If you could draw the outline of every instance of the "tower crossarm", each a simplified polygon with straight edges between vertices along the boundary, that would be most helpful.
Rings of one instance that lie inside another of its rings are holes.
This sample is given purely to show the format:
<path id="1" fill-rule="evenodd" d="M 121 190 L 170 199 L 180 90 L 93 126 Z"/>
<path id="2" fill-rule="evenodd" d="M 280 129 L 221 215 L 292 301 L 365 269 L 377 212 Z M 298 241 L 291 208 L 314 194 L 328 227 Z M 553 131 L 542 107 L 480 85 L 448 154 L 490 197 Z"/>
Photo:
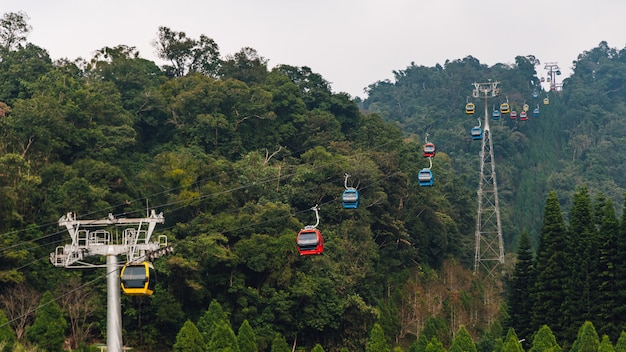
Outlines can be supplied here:
<path id="1" fill-rule="evenodd" d="M 66 227 L 71 239 L 71 243 L 56 248 L 54 252 L 50 253 L 50 260 L 53 265 L 63 267 L 95 266 L 84 261 L 86 257 L 99 255 L 103 256 L 112 255 L 126 255 L 127 261 L 131 262 L 141 260 L 147 252 L 153 252 L 159 250 L 164 242 L 160 237 L 158 241 L 151 241 L 152 235 L 157 223 L 164 223 L 163 213 L 157 214 L 153 209 L 149 216 L 144 218 L 116 218 L 111 214 L 105 219 L 90 220 L 78 219 L 70 212 L 59 219 L 59 226 Z M 122 227 L 121 239 L 116 229 L 112 234 L 108 229 Z"/>

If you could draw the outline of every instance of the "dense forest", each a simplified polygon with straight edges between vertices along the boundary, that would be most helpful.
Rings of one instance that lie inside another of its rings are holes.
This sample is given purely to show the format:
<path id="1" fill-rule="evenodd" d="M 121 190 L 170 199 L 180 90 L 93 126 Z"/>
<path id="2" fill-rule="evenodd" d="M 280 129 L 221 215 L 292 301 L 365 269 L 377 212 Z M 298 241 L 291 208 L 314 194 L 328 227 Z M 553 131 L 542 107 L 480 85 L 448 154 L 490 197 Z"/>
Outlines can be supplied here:
<path id="1" fill-rule="evenodd" d="M 135 48 L 123 45 L 96 49 L 93 57 L 52 61 L 45 49 L 28 42 L 30 27 L 25 13 L 5 13 L 0 22 L 0 341 L 3 351 L 96 350 L 106 339 L 106 274 L 101 256 L 87 258 L 95 266 L 69 270 L 50 265 L 50 253 L 71 241 L 58 219 L 70 212 L 82 219 L 143 216 L 149 208 L 165 215 L 155 234 L 167 237 L 175 252 L 153 261 L 159 277 L 154 295 L 144 297 L 121 296 L 124 344 L 138 351 L 397 351 L 607 350 L 626 346 L 626 322 L 621 319 L 626 286 L 626 215 L 621 216 L 625 183 L 623 168 L 626 54 L 603 43 L 578 57 L 573 73 L 558 91 L 543 90 L 536 70 L 542 63 L 532 55 L 515 57 L 515 64 L 487 66 L 470 56 L 431 67 L 412 65 L 395 73 L 395 80 L 370 84 L 365 100 L 332 91 L 330 83 L 310 68 L 281 64 L 269 69 L 267 60 L 251 47 L 223 56 L 217 43 L 203 34 L 198 40 L 166 27 L 158 28 L 155 46 L 164 66 L 142 58 Z M 502 98 L 519 111 L 524 103 L 541 108 L 541 116 L 524 121 L 502 118 L 492 124 L 506 253 L 502 276 L 490 277 L 472 272 L 480 145 L 468 133 L 477 122 L 463 111 L 475 81 L 499 80 Z M 322 256 L 299 256 L 295 235 L 317 221 L 326 243 Z M 426 137 L 438 147 L 431 167 L 436 180 L 432 187 L 420 187 L 417 173 L 429 164 L 421 152 Z M 360 204 L 356 209 L 342 208 L 341 195 L 347 186 L 359 190 Z"/>

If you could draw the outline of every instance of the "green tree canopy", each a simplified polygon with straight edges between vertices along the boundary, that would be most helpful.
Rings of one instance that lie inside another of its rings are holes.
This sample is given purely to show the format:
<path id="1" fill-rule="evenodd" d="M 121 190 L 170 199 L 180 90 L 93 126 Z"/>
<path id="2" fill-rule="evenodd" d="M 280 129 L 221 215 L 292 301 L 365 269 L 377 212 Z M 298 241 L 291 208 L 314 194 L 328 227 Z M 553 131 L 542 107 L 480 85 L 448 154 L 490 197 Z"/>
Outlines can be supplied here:
<path id="1" fill-rule="evenodd" d="M 465 327 L 466 326 L 461 326 L 452 340 L 452 344 L 448 350 L 450 352 L 477 352 L 476 346 L 471 336 Z"/>
<path id="2" fill-rule="evenodd" d="M 576 339 L 572 345 L 571 351 L 576 352 L 597 351 L 600 343 L 600 341 L 594 326 L 592 322 L 586 321 L 579 329 Z"/>
<path id="3" fill-rule="evenodd" d="M 547 325 L 543 325 L 537 332 L 534 336 L 532 342 L 532 346 L 529 352 L 560 352 L 562 349 L 558 344 L 554 335 L 551 330 Z"/>
<path id="4" fill-rule="evenodd" d="M 220 322 L 216 323 L 215 329 L 209 342 L 207 345 L 208 350 L 213 351 L 235 352 L 239 352 L 239 347 L 237 342 L 237 338 L 232 329 L 229 322 L 225 321 Z"/>
<path id="5" fill-rule="evenodd" d="M 608 335 L 604 334 L 606 335 L 603 335 L 600 343 L 598 347 L 598 352 L 612 352 L 616 351 Z"/>
<path id="6" fill-rule="evenodd" d="M 292 350 L 291 349 L 287 343 L 284 336 L 283 336 L 279 333 L 277 333 L 274 337 L 271 344 L 271 352 L 289 352 Z"/>
<path id="7" fill-rule="evenodd" d="M 384 335 L 384 331 L 380 325 L 376 323 L 371 330 L 369 340 L 364 351 L 369 352 L 390 352 L 391 349 Z"/>
<path id="8" fill-rule="evenodd" d="M 28 341 L 36 344 L 41 348 L 47 351 L 54 352 L 62 352 L 65 339 L 65 331 L 67 323 L 59 306 L 55 301 L 51 293 L 47 290 L 42 297 L 37 311 L 35 320 L 31 326 L 26 329 L 26 337 Z"/>
<path id="9" fill-rule="evenodd" d="M 202 315 L 199 319 L 197 325 L 198 329 L 204 337 L 206 343 L 208 344 L 211 340 L 214 333 L 217 328 L 222 322 L 230 324 L 230 323 L 226 314 L 223 310 L 221 304 L 216 300 L 212 300 L 207 309 Z"/>
<path id="10" fill-rule="evenodd" d="M 193 322 L 187 320 L 176 336 L 176 341 L 172 348 L 176 352 L 201 352 L 206 350 L 206 345 L 203 337 Z"/>
<path id="11" fill-rule="evenodd" d="M 256 340 L 256 336 L 254 332 L 247 319 L 243 321 L 243 322 L 239 328 L 237 336 L 238 345 L 241 352 L 257 352 L 258 350 Z"/>
<path id="12" fill-rule="evenodd" d="M 4 348 L 2 348 L 2 352 L 8 352 L 13 351 L 13 348 L 16 341 L 16 336 L 15 332 L 12 328 L 3 310 L 0 310 L 0 344 L 4 346 Z"/>

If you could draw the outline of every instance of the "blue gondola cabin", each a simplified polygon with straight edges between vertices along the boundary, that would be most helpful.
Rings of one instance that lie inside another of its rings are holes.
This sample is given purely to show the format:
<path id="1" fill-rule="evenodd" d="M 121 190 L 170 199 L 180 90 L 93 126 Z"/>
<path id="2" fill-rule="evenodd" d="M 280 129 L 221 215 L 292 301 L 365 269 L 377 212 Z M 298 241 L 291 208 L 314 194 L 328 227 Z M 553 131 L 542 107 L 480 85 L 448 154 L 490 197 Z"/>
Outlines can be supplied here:
<path id="1" fill-rule="evenodd" d="M 538 117 L 540 116 L 540 112 L 539 108 L 535 108 L 533 111 L 533 115 L 534 117 Z"/>
<path id="2" fill-rule="evenodd" d="M 342 204 L 343 208 L 348 209 L 354 209 L 358 207 L 359 203 L 359 196 L 358 191 L 354 188 L 349 188 L 345 190 L 344 191 L 342 195 Z"/>
<path id="3" fill-rule="evenodd" d="M 482 139 L 482 130 L 480 127 L 476 126 L 477 127 L 473 127 L 470 132 L 473 140 L 478 140 Z"/>
<path id="4" fill-rule="evenodd" d="M 297 236 L 297 245 L 298 251 L 301 256 L 315 255 L 319 255 L 323 253 L 324 245 L 324 240 L 320 231 L 314 228 L 308 226 L 304 229 L 300 230 Z"/>
<path id="5" fill-rule="evenodd" d="M 428 187 L 433 186 L 434 182 L 434 178 L 431 170 L 426 168 L 421 170 L 420 171 L 418 175 L 418 180 L 419 186 L 424 187 Z"/>
<path id="6" fill-rule="evenodd" d="M 143 262 L 138 264 L 130 264 L 123 267 L 120 274 L 121 286 L 123 293 L 132 296 L 148 296 L 154 294 L 156 283 L 156 272 L 152 264 L 148 262 Z"/>
<path id="7" fill-rule="evenodd" d="M 493 110 L 492 115 L 492 119 L 495 120 L 499 120 L 501 116 L 501 112 L 497 110 Z"/>

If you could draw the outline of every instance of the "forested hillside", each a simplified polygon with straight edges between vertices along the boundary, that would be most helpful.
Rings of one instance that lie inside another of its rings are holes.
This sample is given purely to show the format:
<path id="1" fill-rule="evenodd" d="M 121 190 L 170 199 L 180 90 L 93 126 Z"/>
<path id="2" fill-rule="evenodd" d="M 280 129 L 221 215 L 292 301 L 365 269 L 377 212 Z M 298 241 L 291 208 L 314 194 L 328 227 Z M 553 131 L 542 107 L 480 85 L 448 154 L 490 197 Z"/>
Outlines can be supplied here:
<path id="1" fill-rule="evenodd" d="M 471 56 L 431 68 L 413 65 L 396 73 L 396 82 L 374 82 L 364 102 L 332 91 L 328 82 L 311 68 L 281 64 L 269 69 L 267 60 L 250 47 L 233 54 L 221 54 L 218 43 L 203 35 L 198 40 L 166 27 L 159 28 L 155 46 L 165 66 L 143 59 L 135 48 L 124 45 L 96 49 L 94 57 L 52 61 L 45 49 L 28 43 L 29 26 L 25 14 L 8 13 L 0 23 L 0 340 L 8 350 L 87 350 L 106 340 L 106 272 L 102 267 L 68 270 L 50 264 L 50 254 L 70 241 L 67 231 L 59 226 L 59 219 L 70 211 L 80 219 L 139 218 L 152 209 L 166 218 L 154 231 L 175 247 L 174 253 L 153 261 L 159 277 L 155 294 L 148 297 L 121 296 L 124 343 L 138 351 L 206 350 L 211 351 L 323 351 L 426 350 L 490 350 L 520 345 L 514 331 L 555 339 L 563 346 L 574 341 L 577 328 L 595 334 L 587 319 L 609 333 L 613 343 L 624 326 L 593 321 L 588 299 L 585 314 L 563 322 L 552 316 L 536 316 L 528 326 L 517 325 L 509 318 L 521 313 L 523 320 L 546 300 L 525 300 L 531 310 L 520 313 L 504 302 L 511 288 L 536 278 L 507 260 L 508 285 L 472 273 L 479 146 L 467 133 L 476 122 L 462 111 L 475 81 L 500 80 L 503 93 L 518 108 L 524 102 L 535 105 L 548 94 L 551 104 L 541 106 L 541 117 L 520 123 L 502 119 L 492 126 L 507 252 L 520 251 L 520 263 L 539 268 L 554 249 L 546 244 L 544 208 L 562 206 L 567 214 L 573 198 L 582 196 L 604 194 L 614 202 L 596 200 L 590 232 L 602 223 L 599 211 L 621 203 L 623 187 L 620 114 L 624 109 L 623 77 L 625 55 L 605 45 L 580 55 L 573 77 L 566 80 L 561 93 L 541 91 L 535 69 L 539 60 L 531 56 L 516 58 L 516 64 L 487 67 Z M 299 230 L 316 223 L 315 206 L 325 243 L 323 256 L 300 256 L 295 242 Z M 421 151 L 425 136 L 438 147 L 431 169 L 436 177 L 434 187 L 419 187 L 417 173 L 429 164 Z M 360 204 L 356 209 L 343 209 L 341 195 L 347 186 L 359 190 Z M 538 299 L 548 290 L 521 291 Z M 103 257 L 88 257 L 90 264 L 103 265 Z M 582 273 L 592 274 L 590 259 Z M 553 274 L 563 278 L 569 271 Z"/>
<path id="2" fill-rule="evenodd" d="M 454 60 L 447 60 L 443 66 L 427 67 L 412 64 L 405 69 L 394 72 L 395 82 L 387 80 L 374 83 L 368 87 L 368 98 L 359 104 L 366 110 L 379 113 L 384 120 L 393 122 L 401 128 L 405 134 L 414 135 L 416 140 L 424 140 L 425 135 L 449 156 L 457 174 L 465 176 L 465 186 L 476 190 L 478 183 L 480 142 L 471 141 L 470 129 L 477 124 L 476 117 L 465 115 L 464 108 L 467 101 L 474 101 L 481 115 L 485 106 L 481 100 L 472 98 L 473 82 L 500 81 L 500 96 L 490 100 L 489 112 L 508 100 L 512 109 L 520 112 L 524 103 L 530 106 L 528 121 L 512 120 L 506 115 L 491 124 L 497 175 L 503 220 L 503 232 L 507 248 L 514 249 L 521 229 L 527 229 L 536 245 L 542 218 L 543 203 L 549 190 L 557 190 L 565 208 L 569 209 L 575 186 L 586 183 L 592 193 L 603 192 L 621 207 L 626 181 L 624 177 L 624 127 L 623 122 L 626 94 L 624 90 L 626 51 L 610 48 L 605 41 L 597 47 L 581 53 L 575 62 L 560 65 L 574 67 L 573 76 L 562 80 L 562 90 L 552 91 L 541 87 L 540 78 L 545 78 L 542 61 L 533 55 L 514 57 L 514 64 L 498 64 L 488 67 L 472 56 Z M 535 118 L 531 114 L 535 107 L 540 108 L 540 116 Z M 546 97 L 549 104 L 543 104 Z"/>

